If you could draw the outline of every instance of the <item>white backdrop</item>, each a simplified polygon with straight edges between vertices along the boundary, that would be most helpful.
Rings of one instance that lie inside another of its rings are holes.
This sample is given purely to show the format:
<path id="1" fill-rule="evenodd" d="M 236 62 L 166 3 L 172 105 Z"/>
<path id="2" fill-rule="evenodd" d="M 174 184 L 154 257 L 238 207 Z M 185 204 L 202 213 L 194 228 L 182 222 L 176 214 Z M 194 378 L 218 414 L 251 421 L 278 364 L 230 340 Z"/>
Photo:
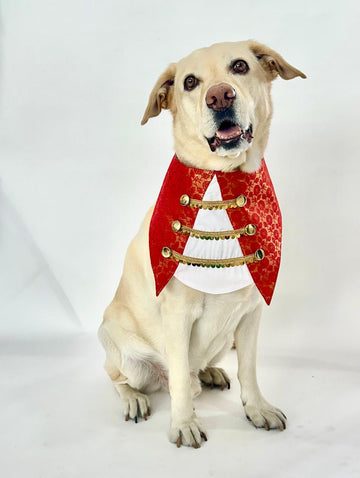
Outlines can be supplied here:
<path id="1" fill-rule="evenodd" d="M 144 127 L 139 124 L 152 86 L 163 69 L 195 48 L 218 41 L 254 38 L 271 46 L 308 75 L 308 80 L 276 81 L 273 90 L 275 113 L 266 157 L 284 215 L 284 255 L 273 307 L 267 313 L 278 316 L 296 341 L 310 326 L 325 329 L 332 346 L 341 341 L 355 345 L 359 280 L 357 276 L 359 223 L 357 216 L 359 165 L 356 143 L 359 133 L 359 93 L 360 67 L 358 51 L 358 2 L 348 1 L 340 7 L 337 1 L 302 2 L 301 6 L 280 1 L 266 2 L 223 2 L 221 15 L 217 1 L 174 3 L 169 2 L 69 1 L 38 1 L 3 1 L 3 62 L 2 71 L 1 162 L 2 253 L 5 267 L 1 267 L 2 303 L 10 320 L 1 321 L 1 327 L 10 332 L 31 324 L 30 329 L 37 332 L 81 326 L 92 329 L 98 325 L 104 308 L 111 299 L 117 285 L 127 244 L 136 231 L 148 207 L 154 202 L 173 151 L 170 118 L 167 111 Z"/>
<path id="2" fill-rule="evenodd" d="M 3 0 L 1 6 L 2 63 L 1 67 L 0 182 L 1 239 L 0 300 L 1 310 L 0 333 L 7 341 L 90 331 L 94 332 L 117 286 L 127 245 L 137 230 L 146 210 L 155 200 L 173 152 L 170 115 L 167 111 L 141 128 L 140 122 L 150 91 L 158 76 L 167 65 L 197 48 L 217 42 L 253 38 L 277 50 L 292 64 L 308 75 L 306 80 L 274 81 L 273 92 L 275 111 L 266 158 L 282 210 L 284 222 L 283 260 L 273 303 L 266 311 L 260 342 L 271 350 L 299 351 L 308 357 L 322 349 L 331 355 L 346 354 L 348 364 L 359 358 L 359 246 L 360 222 L 358 216 L 360 169 L 358 147 L 360 116 L 359 2 L 326 0 L 293 2 L 283 0 L 246 2 L 242 0 L 161 1 L 79 0 L 16 0 Z"/>

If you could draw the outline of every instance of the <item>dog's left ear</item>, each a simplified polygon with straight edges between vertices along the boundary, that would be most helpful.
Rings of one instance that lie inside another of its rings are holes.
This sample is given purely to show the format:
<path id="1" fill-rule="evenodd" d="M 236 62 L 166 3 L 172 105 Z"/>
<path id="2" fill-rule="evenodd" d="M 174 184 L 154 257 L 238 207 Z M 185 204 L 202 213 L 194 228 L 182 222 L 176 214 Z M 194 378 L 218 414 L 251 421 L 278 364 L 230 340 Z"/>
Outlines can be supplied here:
<path id="1" fill-rule="evenodd" d="M 172 63 L 161 75 L 157 81 L 150 95 L 147 107 L 141 122 L 141 125 L 143 125 L 147 122 L 149 118 L 159 115 L 162 109 L 167 109 L 171 107 L 173 85 L 176 71 L 176 64 Z"/>
<path id="2" fill-rule="evenodd" d="M 299 76 L 302 78 L 306 78 L 306 75 L 285 61 L 283 57 L 278 53 L 264 45 L 251 40 L 247 43 L 250 49 L 258 59 L 261 66 L 262 66 L 270 80 L 275 79 L 279 74 L 284 80 L 289 80 Z"/>

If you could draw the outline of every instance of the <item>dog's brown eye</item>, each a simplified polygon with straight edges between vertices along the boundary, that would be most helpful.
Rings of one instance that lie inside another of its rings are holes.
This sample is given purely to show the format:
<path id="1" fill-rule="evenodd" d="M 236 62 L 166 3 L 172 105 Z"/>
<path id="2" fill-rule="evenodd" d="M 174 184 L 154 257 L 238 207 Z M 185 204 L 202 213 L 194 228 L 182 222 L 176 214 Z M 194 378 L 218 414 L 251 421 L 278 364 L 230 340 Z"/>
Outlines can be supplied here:
<path id="1" fill-rule="evenodd" d="M 191 75 L 187 76 L 184 81 L 184 86 L 185 90 L 189 91 L 193 89 L 197 86 L 199 81 L 198 80 L 195 76 Z"/>
<path id="2" fill-rule="evenodd" d="M 235 73 L 244 74 L 249 70 L 248 64 L 243 60 L 236 60 L 232 65 L 232 69 Z"/>

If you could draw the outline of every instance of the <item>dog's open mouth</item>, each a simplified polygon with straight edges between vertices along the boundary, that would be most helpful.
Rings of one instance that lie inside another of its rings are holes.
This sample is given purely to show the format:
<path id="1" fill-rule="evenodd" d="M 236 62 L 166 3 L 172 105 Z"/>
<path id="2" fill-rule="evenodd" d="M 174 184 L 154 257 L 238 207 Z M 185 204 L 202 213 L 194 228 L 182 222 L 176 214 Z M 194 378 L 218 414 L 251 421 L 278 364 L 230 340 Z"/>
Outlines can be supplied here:
<path id="1" fill-rule="evenodd" d="M 245 140 L 250 144 L 253 138 L 252 133 L 252 124 L 245 130 L 241 129 L 238 125 L 233 122 L 229 120 L 224 120 L 212 138 L 207 138 L 211 151 L 215 151 L 218 146 L 223 146 L 229 149 L 236 146 L 240 141 Z"/>

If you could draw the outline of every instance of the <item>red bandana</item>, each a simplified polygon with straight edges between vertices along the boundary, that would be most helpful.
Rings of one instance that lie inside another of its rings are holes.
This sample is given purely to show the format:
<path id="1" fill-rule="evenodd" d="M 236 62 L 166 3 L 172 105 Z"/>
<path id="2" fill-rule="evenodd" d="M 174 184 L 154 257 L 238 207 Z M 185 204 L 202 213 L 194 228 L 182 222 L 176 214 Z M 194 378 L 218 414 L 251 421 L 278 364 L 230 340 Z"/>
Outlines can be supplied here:
<path id="1" fill-rule="evenodd" d="M 264 159 L 259 170 L 253 173 L 246 173 L 242 171 L 226 172 L 198 169 L 187 166 L 180 162 L 175 155 L 167 172 L 154 209 L 150 225 L 149 240 L 151 261 L 156 287 L 156 296 L 160 293 L 173 275 L 178 266 L 178 262 L 172 257 L 164 257 L 162 253 L 164 246 L 182 255 L 189 236 L 172 230 L 172 223 L 176 220 L 189 228 L 193 228 L 198 209 L 180 203 L 180 197 L 186 194 L 192 199 L 201 201 L 215 173 L 220 187 L 223 200 L 232 200 L 242 195 L 247 199 L 244 207 L 227 208 L 227 212 L 231 223 L 235 230 L 245 227 L 248 223 L 256 226 L 256 234 L 238 238 L 244 256 L 251 255 L 260 248 L 264 253 L 264 259 L 248 264 L 248 268 L 255 284 L 267 303 L 270 304 L 275 286 L 281 259 L 281 245 L 282 223 L 280 210 L 275 193 Z"/>

